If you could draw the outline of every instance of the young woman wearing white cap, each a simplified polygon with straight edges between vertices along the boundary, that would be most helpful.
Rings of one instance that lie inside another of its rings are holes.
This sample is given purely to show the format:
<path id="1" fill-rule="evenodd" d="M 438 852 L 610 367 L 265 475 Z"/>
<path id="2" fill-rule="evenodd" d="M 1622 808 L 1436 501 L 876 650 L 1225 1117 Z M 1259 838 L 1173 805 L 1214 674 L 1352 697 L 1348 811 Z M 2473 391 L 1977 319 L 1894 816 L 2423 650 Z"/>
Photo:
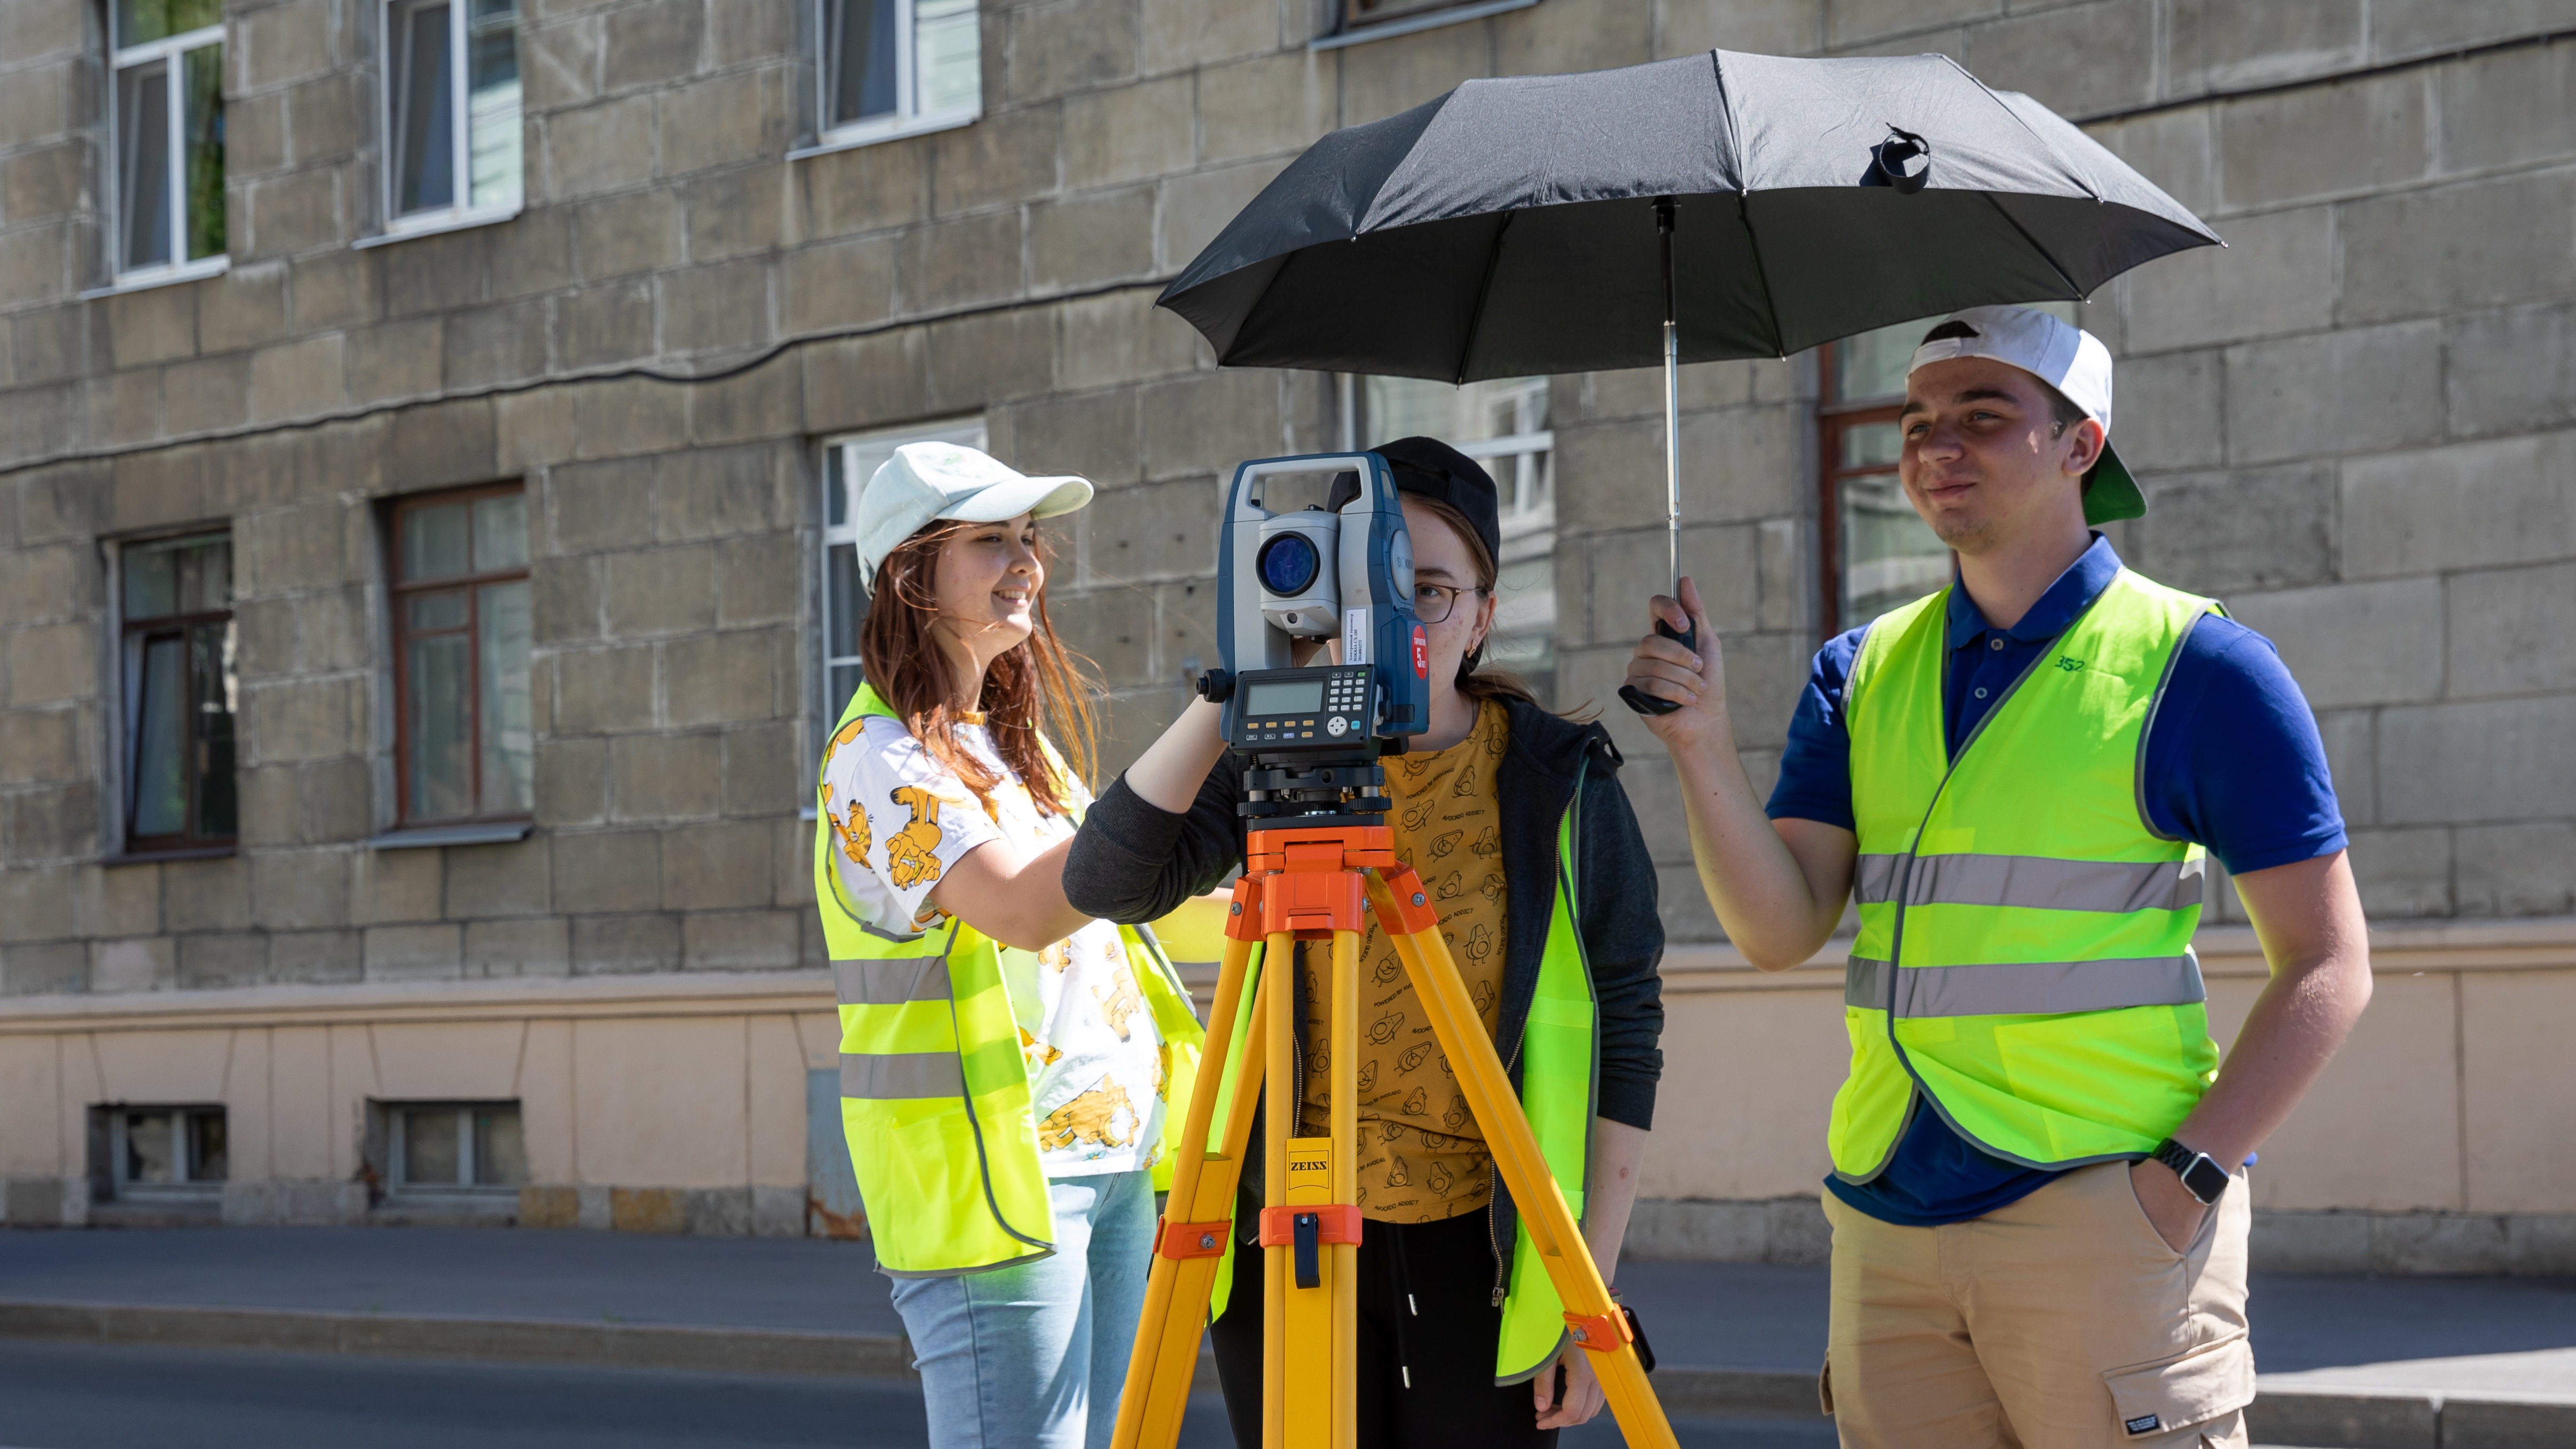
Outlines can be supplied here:
<path id="1" fill-rule="evenodd" d="M 921 1374 L 935 1447 L 1106 1445 L 1148 1272 L 1156 1202 L 1202 1038 L 1185 990 L 1148 935 L 1091 918 L 1066 904 L 1061 865 L 1090 796 L 1056 741 L 1087 771 L 1092 755 L 1088 685 L 1046 619 L 1047 550 L 1036 521 L 1084 507 L 1093 490 L 1079 477 L 1027 478 L 972 448 L 908 444 L 875 474 L 859 503 L 861 556 L 872 598 L 860 647 L 865 679 L 829 739 L 820 770 L 815 885 L 840 1002 L 843 1121 L 881 1270 L 889 1274 Z"/>

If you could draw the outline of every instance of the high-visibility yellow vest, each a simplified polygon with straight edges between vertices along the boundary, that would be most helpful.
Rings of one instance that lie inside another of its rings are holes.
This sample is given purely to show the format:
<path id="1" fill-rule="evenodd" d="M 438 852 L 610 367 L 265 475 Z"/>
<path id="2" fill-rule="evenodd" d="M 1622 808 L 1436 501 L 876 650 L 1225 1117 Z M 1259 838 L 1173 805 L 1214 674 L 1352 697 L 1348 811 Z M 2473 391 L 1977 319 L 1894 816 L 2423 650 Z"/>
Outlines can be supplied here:
<path id="1" fill-rule="evenodd" d="M 1828 1141 L 1837 1176 L 1857 1184 L 1878 1175 L 1920 1097 L 1965 1139 L 1998 1158 L 2050 1169 L 2146 1155 L 2172 1131 L 2214 1079 L 2219 1053 L 2207 1030 L 2204 987 L 2192 945 L 2206 879 L 2202 847 L 2158 834 L 2142 796 L 2145 740 L 2173 663 L 2192 626 L 2218 606 L 2123 570 L 1993 706 L 1953 760 L 1945 746 L 1943 700 L 1948 590 L 1884 615 L 1867 632 L 1846 688 L 1858 854 L 1854 888 L 1861 923 L 1845 976 L 1851 1070 L 1833 1105 Z"/>
<path id="2" fill-rule="evenodd" d="M 1537 986 L 1519 1042 L 1497 1044 L 1507 1069 L 1516 1057 L 1521 1065 L 1520 1101 L 1556 1184 L 1578 1222 L 1585 1213 L 1589 1140 L 1597 1092 L 1597 1005 L 1583 948 L 1573 888 L 1584 767 L 1578 764 L 1574 795 L 1559 825 L 1555 889 Z M 1496 1358 L 1495 1382 L 1505 1384 L 1527 1381 L 1554 1360 L 1566 1344 L 1564 1309 L 1523 1220 L 1516 1227 Z M 1241 1072 L 1245 1031 L 1262 961 L 1258 947 L 1243 990 L 1230 1058 L 1220 1065 L 1219 1094 L 1207 1150 L 1215 1152 Z M 1233 1256 L 1221 1257 L 1211 1295 L 1210 1318 L 1223 1315 L 1230 1297 Z M 1245 1237 L 1245 1225 L 1237 1223 L 1236 1238 Z"/>
<path id="3" fill-rule="evenodd" d="M 833 971 L 840 1023 L 841 1106 L 844 1130 L 880 1268 L 897 1277 L 929 1277 L 992 1269 L 1041 1258 L 1054 1251 L 1054 1223 L 1038 1147 L 1030 1086 L 1007 983 L 1036 981 L 1036 955 L 1000 945 L 957 919 L 923 933 L 897 934 L 861 920 L 849 904 L 831 857 L 835 844 L 827 801 L 814 844 L 815 890 Z M 1155 1187 L 1167 1191 L 1183 1105 L 1194 1081 L 1203 1034 L 1186 990 L 1148 933 L 1122 926 L 1129 964 L 1168 1055 L 1164 1141 L 1154 1169 Z M 898 716 L 864 684 L 847 707 L 834 733 L 865 715 Z"/>

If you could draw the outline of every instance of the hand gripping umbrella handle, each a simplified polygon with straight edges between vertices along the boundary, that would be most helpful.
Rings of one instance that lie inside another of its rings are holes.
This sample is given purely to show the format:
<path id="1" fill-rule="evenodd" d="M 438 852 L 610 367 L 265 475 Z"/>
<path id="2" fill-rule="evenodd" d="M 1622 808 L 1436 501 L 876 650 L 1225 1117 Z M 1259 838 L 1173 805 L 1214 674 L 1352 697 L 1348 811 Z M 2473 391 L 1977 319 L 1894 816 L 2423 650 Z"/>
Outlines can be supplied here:
<path id="1" fill-rule="evenodd" d="M 1622 685 L 1618 696 L 1633 711 L 1642 715 L 1660 716 L 1680 708 L 1679 702 L 1646 694 L 1634 685 Z M 1697 652 L 1696 628 L 1678 632 L 1659 618 L 1656 622 L 1656 632 L 1662 636 L 1680 642 L 1684 648 Z"/>

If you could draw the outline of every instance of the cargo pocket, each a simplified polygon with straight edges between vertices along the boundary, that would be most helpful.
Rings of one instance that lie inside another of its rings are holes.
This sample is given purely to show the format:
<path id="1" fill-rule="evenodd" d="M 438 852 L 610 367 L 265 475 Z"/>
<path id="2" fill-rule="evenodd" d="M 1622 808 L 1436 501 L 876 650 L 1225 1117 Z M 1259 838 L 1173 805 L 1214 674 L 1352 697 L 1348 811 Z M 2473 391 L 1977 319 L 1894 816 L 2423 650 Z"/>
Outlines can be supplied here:
<path id="1" fill-rule="evenodd" d="M 2255 1372 L 2249 1339 L 2240 1334 L 2199 1347 L 2172 1359 L 2107 1371 L 2103 1375 L 2110 1392 L 2117 1424 L 2126 1436 L 2141 1439 L 2211 1422 L 2245 1409 L 2255 1397 Z"/>

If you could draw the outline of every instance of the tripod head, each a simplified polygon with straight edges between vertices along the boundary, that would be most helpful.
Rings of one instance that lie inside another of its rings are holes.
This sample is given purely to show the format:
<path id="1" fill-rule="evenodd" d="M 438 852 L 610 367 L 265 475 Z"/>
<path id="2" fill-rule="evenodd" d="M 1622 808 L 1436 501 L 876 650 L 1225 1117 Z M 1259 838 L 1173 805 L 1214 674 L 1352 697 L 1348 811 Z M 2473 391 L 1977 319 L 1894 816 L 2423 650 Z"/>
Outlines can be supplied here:
<path id="1" fill-rule="evenodd" d="M 1380 756 L 1397 753 L 1429 724 L 1428 644 L 1415 613 L 1412 549 L 1390 467 L 1377 453 L 1343 453 L 1256 460 L 1239 465 L 1230 486 L 1220 548 L 1218 633 L 1225 663 L 1196 682 L 1199 695 L 1224 706 L 1221 727 L 1230 748 L 1245 764 L 1243 814 L 1267 827 L 1378 823 L 1387 807 Z M 1270 480 L 1289 474 L 1324 475 L 1356 470 L 1359 495 L 1335 511 L 1320 506 L 1275 513 L 1264 505 Z M 1295 665 L 1300 650 L 1324 641 L 1338 642 L 1339 662 Z"/>

